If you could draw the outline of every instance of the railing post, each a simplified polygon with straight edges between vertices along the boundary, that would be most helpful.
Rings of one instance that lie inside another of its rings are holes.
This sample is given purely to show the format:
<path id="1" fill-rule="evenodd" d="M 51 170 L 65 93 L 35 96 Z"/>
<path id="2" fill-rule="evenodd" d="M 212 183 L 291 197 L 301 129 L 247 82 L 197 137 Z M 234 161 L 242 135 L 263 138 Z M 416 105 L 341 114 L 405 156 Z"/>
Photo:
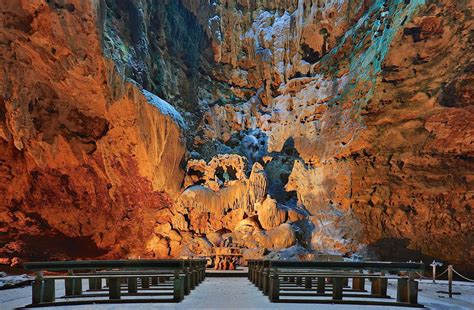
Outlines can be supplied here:
<path id="1" fill-rule="evenodd" d="M 432 279 L 433 283 L 436 283 L 436 270 L 438 266 L 442 266 L 443 264 L 443 263 L 435 261 L 434 259 L 430 265 L 432 266 Z"/>
<path id="2" fill-rule="evenodd" d="M 449 265 L 448 268 L 448 290 L 449 298 L 452 298 L 452 290 L 453 272 L 453 265 Z"/>

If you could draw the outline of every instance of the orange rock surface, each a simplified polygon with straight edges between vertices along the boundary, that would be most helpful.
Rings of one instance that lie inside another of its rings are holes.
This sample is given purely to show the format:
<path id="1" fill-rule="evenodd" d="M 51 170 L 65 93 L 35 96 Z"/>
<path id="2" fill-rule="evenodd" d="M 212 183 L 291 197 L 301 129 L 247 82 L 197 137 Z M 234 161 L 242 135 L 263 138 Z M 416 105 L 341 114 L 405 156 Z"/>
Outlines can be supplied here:
<path id="1" fill-rule="evenodd" d="M 208 254 L 227 239 L 246 248 L 245 257 L 257 257 L 270 252 L 344 254 L 391 260 L 446 260 L 472 272 L 474 224 L 472 209 L 474 202 L 474 119 L 472 46 L 469 38 L 473 28 L 470 1 L 335 0 L 239 1 L 151 1 L 135 0 L 91 2 L 75 0 L 59 1 L 15 1 L 1 2 L 0 57 L 4 78 L 0 80 L 0 184 L 1 258 L 31 259 L 74 257 L 156 257 Z"/>

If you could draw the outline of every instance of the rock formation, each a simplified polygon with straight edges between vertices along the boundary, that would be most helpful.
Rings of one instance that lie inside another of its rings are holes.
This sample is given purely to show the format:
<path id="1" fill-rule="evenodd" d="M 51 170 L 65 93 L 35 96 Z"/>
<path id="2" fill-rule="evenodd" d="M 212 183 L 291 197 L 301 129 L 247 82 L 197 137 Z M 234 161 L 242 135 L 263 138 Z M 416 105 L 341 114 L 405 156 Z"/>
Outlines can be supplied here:
<path id="1" fill-rule="evenodd" d="M 387 0 L 327 0 L 245 1 L 137 0 L 84 2 L 79 0 L 17 1 L 1 3 L 0 54 L 4 76 L 0 83 L 0 215 L 2 234 L 1 253 L 4 258 L 36 259 L 42 257 L 163 257 L 207 253 L 228 238 L 248 248 L 245 256 L 256 257 L 272 252 L 284 257 L 296 252 L 314 251 L 390 259 L 442 259 L 472 271 L 474 227 L 472 208 L 474 201 L 474 128 L 472 41 L 472 5 L 469 1 Z M 74 244 L 74 249 L 65 249 L 65 243 Z"/>

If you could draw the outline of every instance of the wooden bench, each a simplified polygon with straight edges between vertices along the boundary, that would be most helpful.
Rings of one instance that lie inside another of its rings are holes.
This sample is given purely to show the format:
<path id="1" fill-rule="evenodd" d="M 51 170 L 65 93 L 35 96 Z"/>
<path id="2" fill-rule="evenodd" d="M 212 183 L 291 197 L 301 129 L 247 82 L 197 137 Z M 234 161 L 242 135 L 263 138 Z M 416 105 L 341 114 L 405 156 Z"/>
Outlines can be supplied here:
<path id="1" fill-rule="evenodd" d="M 89 281 L 89 292 L 107 290 L 108 302 L 119 302 L 123 294 L 122 290 L 126 291 L 125 296 L 157 296 L 170 295 L 171 299 L 165 300 L 179 302 L 193 289 L 204 280 L 206 261 L 201 259 L 192 259 L 186 260 L 171 259 L 167 260 L 108 260 L 74 261 L 31 262 L 23 264 L 25 269 L 36 272 L 36 278 L 32 285 L 32 305 L 56 304 L 55 287 L 55 280 L 65 280 L 65 299 L 95 298 L 90 300 L 84 300 L 84 303 L 95 303 L 103 301 L 93 297 L 102 297 L 104 294 L 83 294 L 82 283 L 85 278 Z M 67 274 L 53 275 L 45 275 L 45 272 L 67 272 Z M 143 302 L 150 302 L 151 298 L 146 298 Z M 102 287 L 104 278 L 106 283 L 106 287 Z M 153 301 L 163 301 L 163 299 L 153 299 Z M 144 292 L 154 289 L 154 292 Z M 140 298 L 132 302 L 140 301 Z M 141 287 L 137 286 L 140 282 Z"/>
<path id="2" fill-rule="evenodd" d="M 424 265 L 420 263 L 365 262 L 334 262 L 300 261 L 254 260 L 248 260 L 248 278 L 253 283 L 273 302 L 307 302 L 361 304 L 418 306 L 418 283 L 414 278 L 414 273 L 424 270 Z M 397 302 L 380 301 L 380 299 L 389 299 L 387 292 L 388 280 L 397 280 Z M 370 280 L 372 286 L 369 294 L 365 289 L 365 281 Z M 300 299 L 282 299 L 282 297 L 303 297 Z M 333 297 L 330 299 L 312 298 L 307 297 Z M 352 287 L 347 286 L 352 278 Z M 351 297 L 344 301 L 343 297 Z"/>

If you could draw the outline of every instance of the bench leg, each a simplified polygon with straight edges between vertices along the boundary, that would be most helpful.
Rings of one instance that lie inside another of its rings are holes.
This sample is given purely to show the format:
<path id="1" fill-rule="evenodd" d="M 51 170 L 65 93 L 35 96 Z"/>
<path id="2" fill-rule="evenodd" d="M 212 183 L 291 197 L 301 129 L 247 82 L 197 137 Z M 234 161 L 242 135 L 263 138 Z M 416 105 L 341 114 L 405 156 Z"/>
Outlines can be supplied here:
<path id="1" fill-rule="evenodd" d="M 312 287 L 312 278 L 310 277 L 305 277 L 305 288 L 307 289 L 311 289 Z"/>
<path id="2" fill-rule="evenodd" d="M 270 279 L 270 287 L 269 298 L 271 302 L 273 302 L 279 300 L 279 287 L 280 289 L 279 279 L 278 275 L 272 275 Z"/>
<path id="3" fill-rule="evenodd" d="M 182 279 L 184 283 L 184 295 L 189 295 L 190 291 L 191 282 L 191 278 L 189 273 L 188 271 Z"/>
<path id="4" fill-rule="evenodd" d="M 109 281 L 109 299 L 112 300 L 116 300 L 121 299 L 121 279 L 119 278 L 110 278 Z"/>
<path id="5" fill-rule="evenodd" d="M 151 277 L 151 284 L 154 286 L 158 285 L 158 278 L 156 277 Z"/>
<path id="6" fill-rule="evenodd" d="M 179 302 L 183 300 L 184 298 L 184 280 L 183 278 L 178 276 L 174 278 L 174 301 Z"/>
<path id="7" fill-rule="evenodd" d="M 192 278 L 191 289 L 194 289 L 198 284 L 198 272 L 197 270 L 193 270 L 192 273 Z"/>
<path id="8" fill-rule="evenodd" d="M 406 278 L 401 278 L 397 280 L 397 302 L 408 302 L 408 279 Z"/>
<path id="9" fill-rule="evenodd" d="M 260 270 L 258 271 L 257 284 L 257 285 L 260 291 L 261 290 L 263 289 L 263 272 L 264 271 Z"/>
<path id="10" fill-rule="evenodd" d="M 73 279 L 73 295 L 82 295 L 82 279 Z"/>
<path id="11" fill-rule="evenodd" d="M 137 288 L 137 278 L 135 277 L 129 277 L 128 280 L 128 293 L 137 293 L 138 289 Z"/>
<path id="12" fill-rule="evenodd" d="M 411 278 L 408 282 L 408 302 L 411 304 L 418 304 L 418 282 L 412 279 Z"/>
<path id="13" fill-rule="evenodd" d="M 333 286 L 332 299 L 335 300 L 342 300 L 343 294 L 343 278 L 333 278 L 332 280 Z"/>
<path id="14" fill-rule="evenodd" d="M 74 283 L 73 279 L 67 279 L 66 277 L 65 282 L 65 295 L 68 296 L 73 296 L 74 294 Z"/>
<path id="15" fill-rule="evenodd" d="M 150 280 L 149 277 L 141 277 L 141 284 L 142 288 L 149 288 L 150 284 Z"/>
<path id="16" fill-rule="evenodd" d="M 397 280 L 397 301 L 400 302 L 412 304 L 418 304 L 418 284 L 419 283 L 414 280 L 410 280 L 406 278 L 402 278 Z"/>
<path id="17" fill-rule="evenodd" d="M 361 277 L 355 277 L 357 278 L 353 278 L 352 285 L 353 290 L 361 291 L 365 291 L 365 278 Z"/>
<path id="18" fill-rule="evenodd" d="M 296 280 L 296 285 L 301 286 L 303 281 L 302 282 L 302 277 L 297 277 Z"/>
<path id="19" fill-rule="evenodd" d="M 90 278 L 88 279 L 89 285 L 89 290 L 100 290 L 102 287 L 102 279 L 100 278 Z"/>
<path id="20" fill-rule="evenodd" d="M 263 280 L 262 291 L 264 295 L 268 295 L 269 291 L 269 274 L 266 272 L 264 272 L 263 275 Z"/>
<path id="21" fill-rule="evenodd" d="M 160 276 L 159 278 L 158 276 L 159 282 L 160 283 L 165 283 L 165 279 L 166 280 L 164 276 Z"/>
<path id="22" fill-rule="evenodd" d="M 289 282 L 291 283 L 295 283 L 295 277 L 289 277 Z"/>
<path id="23" fill-rule="evenodd" d="M 320 294 L 324 294 L 325 292 L 325 283 L 326 281 L 324 277 L 318 277 L 317 280 L 317 293 Z"/>
<path id="24" fill-rule="evenodd" d="M 88 281 L 89 286 L 89 290 L 96 290 L 97 288 L 96 282 L 97 283 L 95 278 L 89 278 Z"/>
<path id="25" fill-rule="evenodd" d="M 342 278 L 343 280 L 343 287 L 348 287 L 348 283 L 349 283 L 347 276 L 346 278 Z"/>
<path id="26" fill-rule="evenodd" d="M 65 279 L 65 295 L 67 296 L 82 295 L 82 279 Z"/>
<path id="27" fill-rule="evenodd" d="M 43 298 L 43 302 L 54 302 L 55 300 L 55 280 L 53 279 L 44 279 Z"/>
<path id="28" fill-rule="evenodd" d="M 35 279 L 32 284 L 32 304 L 38 304 L 42 302 L 43 300 L 43 280 Z"/>
<path id="29" fill-rule="evenodd" d="M 372 280 L 371 293 L 372 295 L 381 296 L 386 296 L 387 294 L 387 279 L 385 278 L 377 278 Z"/>

